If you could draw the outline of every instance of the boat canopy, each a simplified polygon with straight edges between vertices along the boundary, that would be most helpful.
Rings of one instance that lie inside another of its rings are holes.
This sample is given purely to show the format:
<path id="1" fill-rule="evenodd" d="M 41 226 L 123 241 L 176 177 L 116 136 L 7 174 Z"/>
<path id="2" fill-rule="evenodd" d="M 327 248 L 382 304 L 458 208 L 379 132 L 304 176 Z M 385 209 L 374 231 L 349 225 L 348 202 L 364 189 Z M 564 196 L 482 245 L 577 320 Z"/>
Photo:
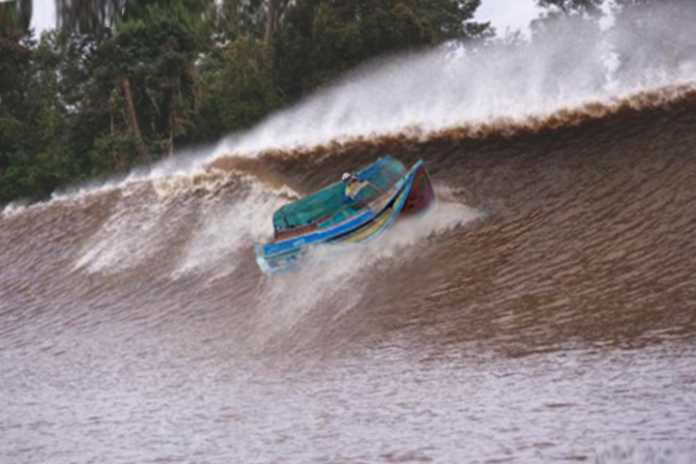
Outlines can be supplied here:
<path id="1" fill-rule="evenodd" d="M 369 183 L 359 193 L 356 198 L 351 199 L 345 193 L 345 183 L 337 182 L 292 203 L 286 205 L 277 210 L 273 216 L 273 223 L 276 233 L 313 224 L 321 219 L 333 219 L 328 222 L 337 222 L 354 214 L 360 210 L 362 206 L 390 188 L 407 170 L 401 162 L 389 156 L 384 156 L 356 173 L 359 181 Z"/>

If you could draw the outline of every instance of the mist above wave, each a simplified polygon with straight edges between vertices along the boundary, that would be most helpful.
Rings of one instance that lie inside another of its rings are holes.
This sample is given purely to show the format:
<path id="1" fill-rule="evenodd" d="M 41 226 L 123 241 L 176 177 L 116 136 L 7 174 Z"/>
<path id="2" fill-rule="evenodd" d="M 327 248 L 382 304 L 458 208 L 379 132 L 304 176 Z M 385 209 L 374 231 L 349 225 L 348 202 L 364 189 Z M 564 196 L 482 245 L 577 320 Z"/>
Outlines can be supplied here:
<path id="1" fill-rule="evenodd" d="M 500 40 L 458 48 L 444 46 L 430 51 L 405 55 L 369 64 L 349 74 L 336 84 L 320 91 L 292 108 L 276 113 L 248 132 L 229 136 L 218 145 L 213 154 L 213 158 L 230 153 L 249 156 L 268 149 L 306 147 L 343 139 L 392 133 L 414 127 L 427 132 L 464 124 L 483 123 L 502 118 L 520 121 L 531 116 L 542 116 L 593 101 L 603 101 L 665 86 L 684 84 L 696 80 L 696 48 L 689 33 L 688 14 L 674 15 L 666 5 L 658 5 L 618 17 L 610 27 L 603 29 L 598 23 L 574 16 L 545 21 L 538 26 L 532 40 Z M 683 5 L 683 9 L 696 11 L 696 6 Z"/>

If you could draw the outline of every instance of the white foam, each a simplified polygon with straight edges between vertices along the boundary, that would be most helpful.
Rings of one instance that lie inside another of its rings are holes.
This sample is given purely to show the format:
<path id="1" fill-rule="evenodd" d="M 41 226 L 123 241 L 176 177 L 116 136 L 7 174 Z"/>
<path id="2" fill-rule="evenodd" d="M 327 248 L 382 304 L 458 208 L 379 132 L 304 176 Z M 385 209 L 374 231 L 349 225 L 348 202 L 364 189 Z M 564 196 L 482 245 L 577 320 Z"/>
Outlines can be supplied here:
<path id="1" fill-rule="evenodd" d="M 4 207 L 0 213 L 0 217 L 11 217 L 20 214 L 28 207 L 24 204 L 16 202 L 10 202 Z"/>
<path id="2" fill-rule="evenodd" d="M 273 189 L 247 176 L 241 178 L 249 189 L 232 204 L 223 204 L 213 203 L 201 212 L 201 225 L 196 229 L 183 257 L 174 273 L 174 277 L 191 272 L 216 270 L 218 274 L 232 272 L 236 267 L 239 258 L 235 256 L 242 248 L 251 247 L 254 243 L 270 238 L 272 231 L 271 219 L 274 211 L 287 202 L 289 198 L 297 198 L 297 194 L 289 188 Z"/>
<path id="3" fill-rule="evenodd" d="M 409 127 L 417 127 L 426 132 L 464 124 L 491 122 L 499 118 L 519 122 L 531 116 L 542 116 L 591 102 L 607 102 L 639 92 L 671 85 L 690 83 L 696 80 L 696 54 L 687 37 L 674 37 L 672 24 L 668 20 L 652 21 L 650 37 L 643 37 L 618 23 L 612 12 L 600 28 L 574 17 L 546 25 L 548 36 L 536 41 L 511 44 L 502 42 L 485 44 L 463 51 L 444 47 L 423 53 L 394 58 L 388 61 L 365 66 L 349 74 L 330 88 L 316 93 L 295 107 L 275 114 L 247 133 L 233 135 L 222 141 L 214 151 L 212 159 L 230 153 L 242 156 L 252 156 L 265 149 L 310 146 L 353 137 L 395 133 Z M 665 59 L 662 40 L 669 38 L 671 60 Z"/>
<path id="4" fill-rule="evenodd" d="M 438 201 L 432 209 L 422 216 L 398 221 L 394 226 L 376 239 L 367 242 L 347 245 L 327 245 L 314 248 L 302 258 L 300 265 L 292 271 L 264 278 L 259 289 L 258 299 L 257 324 L 261 327 L 256 332 L 260 347 L 280 333 L 286 333 L 298 325 L 306 315 L 316 308 L 330 308 L 333 318 L 338 318 L 361 301 L 364 290 L 369 283 L 365 276 L 375 274 L 364 272 L 371 267 L 378 266 L 390 267 L 403 265 L 413 254 L 413 248 L 421 245 L 424 240 L 465 224 L 481 217 L 481 212 L 462 204 L 451 201 Z"/>
<path id="5" fill-rule="evenodd" d="M 160 230 L 156 227 L 161 221 L 165 210 L 161 203 L 140 202 L 136 207 L 128 206 L 118 207 L 115 212 L 105 223 L 94 236 L 90 238 L 84 246 L 82 254 L 75 263 L 75 269 L 84 269 L 93 273 L 112 273 L 131 268 L 145 261 L 160 251 L 163 246 Z"/>

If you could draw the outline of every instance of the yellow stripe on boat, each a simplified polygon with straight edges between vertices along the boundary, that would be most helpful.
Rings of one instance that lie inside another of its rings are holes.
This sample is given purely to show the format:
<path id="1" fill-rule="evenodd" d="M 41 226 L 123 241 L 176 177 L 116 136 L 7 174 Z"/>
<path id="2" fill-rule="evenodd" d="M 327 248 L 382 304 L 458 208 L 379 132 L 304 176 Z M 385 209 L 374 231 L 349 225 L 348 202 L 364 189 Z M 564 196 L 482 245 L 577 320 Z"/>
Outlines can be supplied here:
<path id="1" fill-rule="evenodd" d="M 400 203 L 402 199 L 408 192 L 404 190 L 389 208 L 385 209 L 382 214 L 367 226 L 344 238 L 337 241 L 342 243 L 346 242 L 347 243 L 360 242 L 379 232 L 384 226 L 390 218 L 393 213 L 395 206 Z"/>

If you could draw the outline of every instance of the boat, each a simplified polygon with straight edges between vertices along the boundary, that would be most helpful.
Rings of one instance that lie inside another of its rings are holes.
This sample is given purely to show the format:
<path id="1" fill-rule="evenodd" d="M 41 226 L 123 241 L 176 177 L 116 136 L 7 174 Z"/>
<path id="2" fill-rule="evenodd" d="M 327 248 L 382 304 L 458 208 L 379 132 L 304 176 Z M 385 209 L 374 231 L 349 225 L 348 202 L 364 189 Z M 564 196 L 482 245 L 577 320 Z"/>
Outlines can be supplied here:
<path id="1" fill-rule="evenodd" d="M 281 207 L 273 215 L 274 236 L 272 241 L 255 246 L 257 264 L 264 273 L 271 274 L 294 267 L 309 248 L 321 245 L 362 242 L 376 237 L 386 230 L 400 217 L 422 213 L 433 203 L 434 193 L 430 178 L 421 159 L 408 169 L 398 160 L 390 156 L 383 156 L 353 174 L 345 174 L 341 180 L 305 197 Z"/>

